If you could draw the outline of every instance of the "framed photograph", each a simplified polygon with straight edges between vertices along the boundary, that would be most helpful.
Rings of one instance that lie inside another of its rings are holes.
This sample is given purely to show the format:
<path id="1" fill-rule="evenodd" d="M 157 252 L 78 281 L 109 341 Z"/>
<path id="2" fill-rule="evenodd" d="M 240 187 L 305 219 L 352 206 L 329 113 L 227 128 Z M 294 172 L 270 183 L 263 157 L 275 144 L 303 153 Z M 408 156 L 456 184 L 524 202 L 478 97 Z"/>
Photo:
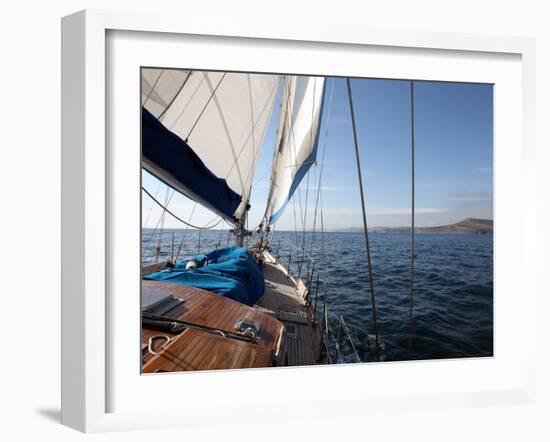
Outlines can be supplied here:
<path id="1" fill-rule="evenodd" d="M 526 253 L 535 247 L 532 195 L 535 185 L 528 173 L 532 152 L 534 101 L 534 43 L 530 39 L 344 28 L 262 28 L 197 20 L 183 25 L 170 17 L 85 10 L 62 19 L 63 71 L 62 422 L 85 432 L 238 422 L 371 412 L 531 403 L 537 388 L 529 356 L 534 344 L 536 291 L 532 268 L 522 265 Z"/>

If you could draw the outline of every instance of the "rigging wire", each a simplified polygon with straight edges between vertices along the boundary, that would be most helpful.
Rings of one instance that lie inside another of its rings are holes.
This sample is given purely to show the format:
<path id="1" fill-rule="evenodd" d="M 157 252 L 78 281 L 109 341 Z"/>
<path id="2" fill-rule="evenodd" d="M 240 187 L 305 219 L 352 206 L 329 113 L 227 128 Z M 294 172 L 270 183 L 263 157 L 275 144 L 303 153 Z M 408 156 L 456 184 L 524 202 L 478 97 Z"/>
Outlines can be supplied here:
<path id="1" fill-rule="evenodd" d="M 305 256 L 306 250 L 306 232 L 307 222 L 308 204 L 309 186 L 310 168 L 308 168 L 306 180 L 306 188 L 305 203 L 304 212 L 305 210 L 303 225 L 303 240 L 302 242 L 303 254 L 302 263 Z M 311 117 L 311 121 L 314 122 L 315 110 L 315 105 L 316 91 L 317 81 L 316 77 L 313 81 L 313 97 Z M 314 139 L 313 138 L 313 124 L 311 124 L 309 136 L 309 144 L 313 150 Z M 301 263 L 300 268 L 301 268 Z"/>
<path id="2" fill-rule="evenodd" d="M 292 138 L 292 143 L 288 142 L 291 148 L 294 156 L 294 160 L 290 166 L 294 169 L 292 173 L 295 173 L 297 169 L 296 159 L 297 161 L 296 145 L 294 129 L 294 121 L 292 121 L 292 114 L 288 112 L 290 105 L 290 86 L 287 75 L 285 78 L 285 82 L 287 85 L 287 101 L 286 114 L 289 118 L 290 134 L 289 134 Z M 302 208 L 302 202 L 300 186 L 296 190 L 298 193 L 298 203 L 300 210 L 300 216 L 302 224 L 304 223 L 304 220 Z"/>
<path id="3" fill-rule="evenodd" d="M 180 113 L 174 121 L 170 126 L 169 129 L 172 130 L 174 126 L 175 126 L 186 111 L 190 104 L 193 100 L 195 96 L 206 79 L 206 73 L 204 72 L 201 80 L 196 87 L 188 100 L 186 104 Z"/>
<path id="4" fill-rule="evenodd" d="M 361 202 L 363 223 L 366 246 L 366 250 L 368 265 L 369 282 L 371 295 L 372 312 L 375 337 L 376 352 L 378 361 L 380 361 L 380 350 L 378 328 L 376 314 L 376 309 L 375 294 L 372 273 L 372 263 L 370 251 L 368 230 L 367 225 L 366 211 L 360 160 L 354 111 L 350 79 L 346 77 L 352 126 L 354 143 L 355 147 L 356 163 L 358 176 Z"/>
<path id="5" fill-rule="evenodd" d="M 161 69 L 159 74 L 151 88 L 146 98 L 143 102 L 142 106 L 145 106 L 146 104 L 149 100 L 151 95 L 155 88 L 157 84 L 164 72 L 164 71 L 165 70 Z"/>
<path id="6" fill-rule="evenodd" d="M 160 225 L 157 245 L 156 250 L 157 256 L 157 260 L 158 260 L 162 244 L 162 237 L 164 232 L 165 216 L 166 211 L 164 208 L 160 217 Z M 170 196 L 170 188 L 166 186 L 165 199 L 165 207 L 167 207 L 172 198 L 174 194 L 174 190 Z"/>
<path id="7" fill-rule="evenodd" d="M 224 233 L 225 233 L 223 229 L 220 229 L 220 235 L 218 243 L 217 241 L 217 247 L 215 248 L 220 248 L 223 242 Z"/>
<path id="8" fill-rule="evenodd" d="M 146 226 L 148 225 L 148 222 L 152 211 L 153 205 L 152 203 L 151 206 L 150 206 L 144 222 L 143 225 Z M 155 191 L 155 196 L 156 198 L 162 186 L 162 182 L 159 180 L 158 186 L 156 192 Z"/>
<path id="9" fill-rule="evenodd" d="M 265 229 L 269 226 L 268 212 L 272 206 L 271 201 L 273 190 L 273 186 L 271 185 L 275 179 L 276 175 L 276 166 L 279 150 L 280 143 L 279 136 L 280 132 L 284 130 L 284 124 L 281 124 L 280 120 L 283 110 L 283 105 L 284 85 L 281 77 L 278 82 L 277 91 L 280 87 L 279 102 L 278 108 L 279 110 L 279 124 L 275 131 L 275 145 L 273 151 L 271 166 L 271 173 L 270 177 L 269 188 L 266 207 L 262 218 L 258 227 L 261 226 Z"/>
<path id="10" fill-rule="evenodd" d="M 151 241 L 153 241 L 155 235 L 163 218 L 164 212 L 164 210 L 157 221 L 157 222 L 153 231 L 150 235 L 149 239 L 145 245 L 144 248 L 148 252 L 149 248 Z M 174 191 L 171 196 L 166 205 L 167 207 L 169 203 L 170 203 L 173 196 L 174 196 Z M 165 207 L 163 206 L 161 205 L 161 207 Z"/>
<path id="11" fill-rule="evenodd" d="M 306 241 L 306 227 L 307 219 L 308 205 L 309 183 L 309 179 L 310 171 L 308 168 L 306 179 L 306 192 L 305 196 L 304 217 L 302 229 L 303 230 L 302 239 L 302 263 L 305 257 Z M 300 270 L 302 265 L 302 264 L 300 264 Z"/>
<path id="12" fill-rule="evenodd" d="M 180 94 L 187 83 L 192 74 L 192 71 L 190 71 L 183 82 L 178 90 L 172 99 L 158 117 L 157 119 L 160 121 L 167 111 L 172 105 L 176 99 Z"/>
<path id="13" fill-rule="evenodd" d="M 293 203 L 294 224 L 294 228 L 295 238 L 296 243 L 298 243 L 298 232 L 297 227 L 296 208 L 296 202 L 294 194 L 292 197 Z"/>
<path id="14" fill-rule="evenodd" d="M 174 262 L 177 262 L 177 260 L 181 252 L 183 245 L 184 242 L 187 235 L 186 233 L 189 228 L 187 225 L 182 236 L 181 242 L 174 260 Z M 190 223 L 194 214 L 195 211 L 198 203 L 196 202 L 195 202 L 192 209 L 188 222 Z"/>
<path id="15" fill-rule="evenodd" d="M 321 232 L 321 249 L 323 263 L 322 261 L 323 276 L 325 277 L 326 276 L 325 271 L 326 273 L 326 251 L 325 247 L 324 226 L 323 203 L 322 188 L 320 191 L 321 194 L 320 199 L 320 210 Z"/>
<path id="16" fill-rule="evenodd" d="M 409 309 L 409 340 L 408 338 L 409 351 L 412 347 L 413 321 L 413 302 L 414 280 L 414 264 L 415 242 L 415 145 L 414 122 L 414 82 L 410 80 L 410 113 L 411 135 L 411 241 L 410 274 L 410 286 Z"/>
<path id="17" fill-rule="evenodd" d="M 256 161 L 256 151 L 255 130 L 255 126 L 253 102 L 251 86 L 250 77 L 250 73 L 248 73 L 247 76 L 248 90 L 250 110 L 251 125 L 252 131 L 251 129 L 252 135 L 252 143 L 253 157 L 252 164 L 254 168 Z M 236 162 L 240 156 L 240 152 L 235 161 Z M 269 102 L 269 100 L 265 103 Z"/>
<path id="18" fill-rule="evenodd" d="M 315 232 L 316 234 L 316 227 L 317 209 L 317 205 L 316 203 L 314 210 L 312 227 L 311 234 L 311 243 L 309 256 L 312 256 L 313 252 L 313 247 L 316 237 Z M 314 184 L 317 182 L 320 186 L 319 179 L 319 166 L 317 162 L 317 160 L 314 164 L 315 171 Z M 316 190 L 318 191 L 318 187 Z"/>
<path id="19" fill-rule="evenodd" d="M 169 214 L 177 220 L 189 227 L 194 229 L 203 230 L 208 230 L 213 228 L 220 224 L 223 220 L 223 218 L 217 216 L 212 220 L 205 226 L 197 226 L 187 222 L 182 219 L 176 215 L 172 212 L 160 202 L 144 187 L 142 187 L 142 190 L 156 203 L 165 210 L 165 212 Z M 220 219 L 214 224 L 209 225 L 218 218 Z"/>
<path id="20" fill-rule="evenodd" d="M 321 164 L 318 179 L 317 193 L 316 200 L 314 215 L 313 226 L 313 231 L 315 231 L 317 215 L 319 201 L 321 190 L 322 177 L 323 173 L 326 149 L 328 143 L 328 139 L 329 127 L 332 105 L 334 86 L 335 79 L 333 77 L 331 84 L 331 89 L 330 93 L 328 110 L 327 115 L 324 142 L 323 149 L 321 159 Z M 312 238 L 310 252 L 312 255 L 313 247 L 313 236 Z"/>
<path id="21" fill-rule="evenodd" d="M 186 144 L 187 143 L 191 135 L 206 109 L 213 98 L 215 96 L 216 92 L 224 79 L 227 73 L 228 72 L 224 72 L 220 80 L 217 84 L 215 88 L 213 90 L 210 96 L 197 118 L 195 122 L 191 128 L 185 140 Z"/>

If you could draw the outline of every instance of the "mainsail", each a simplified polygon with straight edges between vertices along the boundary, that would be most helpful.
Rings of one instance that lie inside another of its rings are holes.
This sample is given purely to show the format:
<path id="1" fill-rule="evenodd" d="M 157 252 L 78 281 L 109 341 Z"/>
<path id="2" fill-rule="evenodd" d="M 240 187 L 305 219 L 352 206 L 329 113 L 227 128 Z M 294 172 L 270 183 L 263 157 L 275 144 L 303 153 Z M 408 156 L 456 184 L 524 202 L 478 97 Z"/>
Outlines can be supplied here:
<path id="1" fill-rule="evenodd" d="M 254 174 L 263 140 L 273 107 L 280 76 L 276 75 L 194 71 L 174 69 L 143 68 L 141 77 L 142 85 L 142 131 L 148 131 L 149 137 L 142 137 L 143 167 L 170 186 L 199 202 L 221 216 L 235 223 L 240 221 L 248 206 Z M 193 162 L 192 173 L 186 173 L 182 166 Z M 158 128 L 154 119 L 164 127 Z"/>
<path id="2" fill-rule="evenodd" d="M 291 197 L 311 166 L 316 160 L 320 123 L 322 116 L 325 80 L 321 77 L 297 76 L 285 76 L 281 98 L 281 110 L 277 142 L 274 158 L 268 202 L 264 218 L 264 227 L 271 225 L 279 219 Z"/>

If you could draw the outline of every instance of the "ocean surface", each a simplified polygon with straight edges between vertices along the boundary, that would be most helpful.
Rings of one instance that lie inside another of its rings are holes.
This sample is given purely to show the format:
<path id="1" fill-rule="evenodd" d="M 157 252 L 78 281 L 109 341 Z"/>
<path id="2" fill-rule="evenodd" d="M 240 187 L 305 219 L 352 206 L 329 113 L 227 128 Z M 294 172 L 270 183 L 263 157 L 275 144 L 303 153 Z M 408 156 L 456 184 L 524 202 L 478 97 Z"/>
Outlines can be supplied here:
<path id="1" fill-rule="evenodd" d="M 425 234 L 416 234 L 413 304 L 413 325 L 412 348 L 408 346 L 409 330 L 410 262 L 411 239 L 408 233 L 369 233 L 378 329 L 381 346 L 381 360 L 389 361 L 493 356 L 493 235 Z M 312 293 L 315 293 L 317 270 L 320 280 L 326 282 L 326 296 L 333 343 L 337 337 L 338 346 L 331 345 L 332 358 L 340 362 L 356 362 L 355 353 L 340 325 L 339 318 L 344 318 L 361 361 L 377 361 L 375 345 L 367 260 L 363 233 L 306 233 L 305 240 L 300 232 L 274 232 L 271 241 L 272 250 L 286 267 L 290 261 L 292 272 L 308 279 L 315 261 Z M 175 253 L 181 259 L 234 243 L 227 231 L 201 231 L 185 230 L 166 231 L 162 236 L 161 258 L 168 258 L 172 252 L 172 235 Z M 153 231 L 145 229 L 142 244 L 144 261 L 154 261 L 159 237 L 149 235 Z M 322 317 L 325 291 L 321 281 L 317 290 L 317 313 Z M 247 239 L 250 245 L 257 240 L 257 234 Z"/>

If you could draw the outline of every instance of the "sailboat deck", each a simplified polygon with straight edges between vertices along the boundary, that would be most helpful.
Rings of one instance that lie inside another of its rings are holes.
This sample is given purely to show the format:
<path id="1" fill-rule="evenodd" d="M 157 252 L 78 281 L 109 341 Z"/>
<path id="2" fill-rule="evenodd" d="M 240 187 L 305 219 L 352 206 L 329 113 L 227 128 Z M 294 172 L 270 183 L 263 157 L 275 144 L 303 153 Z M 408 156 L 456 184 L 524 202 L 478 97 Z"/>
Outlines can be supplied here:
<path id="1" fill-rule="evenodd" d="M 320 345 L 320 338 L 318 329 L 314 323 L 311 313 L 301 292 L 296 286 L 294 281 L 287 274 L 283 267 L 269 255 L 262 266 L 266 287 L 265 294 L 255 306 L 259 310 L 270 315 L 284 323 L 286 330 L 286 339 L 287 363 L 291 366 L 313 365 L 319 363 L 321 350 Z"/>

